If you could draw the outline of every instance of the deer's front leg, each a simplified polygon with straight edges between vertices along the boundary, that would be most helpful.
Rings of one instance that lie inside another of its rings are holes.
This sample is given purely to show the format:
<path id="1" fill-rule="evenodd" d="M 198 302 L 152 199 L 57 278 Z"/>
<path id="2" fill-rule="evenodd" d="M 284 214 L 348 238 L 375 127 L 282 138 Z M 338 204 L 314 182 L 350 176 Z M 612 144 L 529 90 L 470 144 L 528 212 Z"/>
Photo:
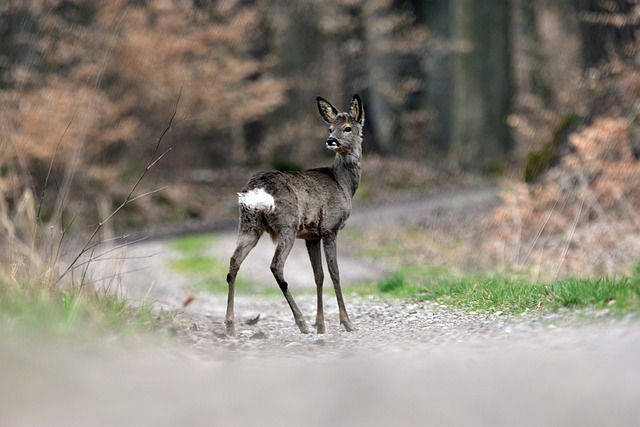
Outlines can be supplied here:
<path id="1" fill-rule="evenodd" d="M 323 311 L 323 284 L 324 276 L 322 268 L 321 251 L 320 240 L 307 240 L 305 241 L 314 274 L 314 278 L 317 290 L 317 312 L 315 324 L 318 335 L 326 333 L 325 323 Z"/>
<path id="2" fill-rule="evenodd" d="M 337 260 L 336 234 L 331 235 L 325 236 L 322 239 L 328 268 L 334 287 L 339 309 L 339 314 L 340 322 L 345 328 L 349 332 L 355 329 L 347 313 L 340 286 L 339 272 Z"/>

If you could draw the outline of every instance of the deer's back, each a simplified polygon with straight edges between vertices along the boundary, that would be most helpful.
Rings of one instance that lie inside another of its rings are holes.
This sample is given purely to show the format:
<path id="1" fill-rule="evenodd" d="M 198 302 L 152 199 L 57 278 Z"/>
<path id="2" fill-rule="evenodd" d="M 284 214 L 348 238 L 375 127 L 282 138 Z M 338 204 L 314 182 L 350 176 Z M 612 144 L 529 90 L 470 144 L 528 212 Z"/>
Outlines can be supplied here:
<path id="1" fill-rule="evenodd" d="M 272 211 L 263 213 L 268 227 L 278 230 L 286 228 L 297 228 L 297 238 L 313 239 L 322 237 L 325 232 L 332 232 L 337 233 L 343 226 L 351 211 L 351 194 L 341 186 L 335 176 L 332 168 L 319 168 L 296 172 L 274 171 L 261 172 L 253 176 L 244 188 L 243 192 L 257 189 L 261 189 L 273 197 L 275 203 Z"/>

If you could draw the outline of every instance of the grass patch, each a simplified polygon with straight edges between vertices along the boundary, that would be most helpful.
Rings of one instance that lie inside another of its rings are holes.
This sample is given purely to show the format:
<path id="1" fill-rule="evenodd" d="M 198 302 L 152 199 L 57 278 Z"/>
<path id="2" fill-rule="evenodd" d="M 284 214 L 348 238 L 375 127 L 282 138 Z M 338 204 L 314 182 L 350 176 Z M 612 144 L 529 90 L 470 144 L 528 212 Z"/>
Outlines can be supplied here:
<path id="1" fill-rule="evenodd" d="M 175 238 L 170 241 L 169 245 L 174 249 L 180 252 L 188 253 L 199 252 L 205 251 L 207 247 L 211 246 L 214 242 L 214 239 L 212 235 L 204 234 L 195 234 L 191 235 L 187 235 Z"/>
<path id="2" fill-rule="evenodd" d="M 96 290 L 91 282 L 90 265 L 95 262 L 108 260 L 112 251 L 123 246 L 123 236 L 116 236 L 114 221 L 125 225 L 135 220 L 135 206 L 131 204 L 142 197 L 152 196 L 158 205 L 169 205 L 170 201 L 160 194 L 160 190 L 143 192 L 141 184 L 147 174 L 170 150 L 161 149 L 162 139 L 172 128 L 181 94 L 181 90 L 169 122 L 156 140 L 153 154 L 132 178 L 133 182 L 128 191 L 98 205 L 96 210 L 77 211 L 77 207 L 87 203 L 71 203 L 67 196 L 79 193 L 71 188 L 77 185 L 84 188 L 104 189 L 104 183 L 91 179 L 83 184 L 68 179 L 59 188 L 56 178 L 60 170 L 57 146 L 51 153 L 48 170 L 45 166 L 36 176 L 44 180 L 38 179 L 39 197 L 27 186 L 19 199 L 14 199 L 10 192 L 0 196 L 0 333 L 19 333 L 26 331 L 42 334 L 75 336 L 85 334 L 89 337 L 99 336 L 101 331 L 120 335 L 130 330 L 158 328 L 166 317 L 153 312 L 150 306 L 134 307 L 110 289 Z M 27 173 L 9 163 L 2 173 L 15 180 L 27 177 Z M 72 177 L 82 165 L 82 161 L 67 163 L 63 168 Z M 73 119 L 66 126 L 71 126 Z"/>
<path id="3" fill-rule="evenodd" d="M 75 287 L 67 290 L 49 286 L 40 282 L 20 283 L 0 283 L 0 333 L 23 332 L 43 333 L 56 336 L 97 336 L 115 332 L 119 335 L 153 330 L 165 321 L 171 321 L 169 314 L 163 315 L 152 312 L 151 306 L 132 307 L 124 299 L 106 291 L 97 291 L 89 287 Z"/>
<path id="4" fill-rule="evenodd" d="M 207 254 L 207 249 L 216 243 L 213 236 L 198 234 L 180 237 L 172 240 L 169 245 L 179 252 L 179 257 L 170 263 L 170 268 L 179 273 L 192 276 L 195 288 L 213 293 L 226 293 L 228 289 L 226 279 L 229 265 L 227 260 L 221 260 Z M 236 293 L 250 293 L 264 295 L 274 294 L 271 288 L 267 289 L 245 280 L 239 275 L 236 280 Z"/>
<path id="5" fill-rule="evenodd" d="M 382 294 L 394 297 L 412 297 L 475 310 L 521 313 L 530 310 L 540 310 L 557 311 L 561 309 L 579 310 L 586 309 L 600 310 L 605 309 L 616 315 L 623 315 L 631 313 L 640 313 L 640 272 L 630 278 L 569 279 L 546 283 L 532 283 L 519 279 L 500 277 L 482 278 L 456 277 L 443 269 L 435 269 L 431 267 L 414 267 L 400 269 L 391 276 L 376 283 L 375 290 Z"/>
<path id="6" fill-rule="evenodd" d="M 191 274 L 209 274 L 214 270 L 222 274 L 222 270 L 228 267 L 220 261 L 211 257 L 200 255 L 187 255 L 171 261 L 171 268 L 176 271 Z"/>
<path id="7" fill-rule="evenodd" d="M 479 280 L 465 278 L 452 281 L 442 281 L 423 288 L 417 295 L 419 299 L 439 301 L 448 304 L 481 310 L 521 313 L 530 310 L 544 310 L 557 311 L 562 308 L 577 310 L 582 309 L 609 309 L 616 314 L 623 314 L 640 311 L 640 285 L 627 279 L 570 279 L 549 283 L 531 283 L 505 278 L 494 278 Z"/>
<path id="8" fill-rule="evenodd" d="M 440 282 L 446 279 L 446 277 L 450 277 L 450 273 L 446 269 L 442 268 L 422 266 L 408 266 L 397 271 L 387 278 L 380 280 L 377 284 L 377 290 L 382 293 L 395 297 L 403 298 L 410 297 L 419 293 L 423 290 L 425 286 L 432 282 Z"/>

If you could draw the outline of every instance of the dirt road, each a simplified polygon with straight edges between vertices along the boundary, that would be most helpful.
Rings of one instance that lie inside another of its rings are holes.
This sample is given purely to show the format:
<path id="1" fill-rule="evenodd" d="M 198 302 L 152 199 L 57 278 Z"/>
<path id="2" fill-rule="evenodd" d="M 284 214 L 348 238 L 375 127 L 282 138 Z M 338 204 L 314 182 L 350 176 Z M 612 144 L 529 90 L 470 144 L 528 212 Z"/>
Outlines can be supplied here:
<path id="1" fill-rule="evenodd" d="M 0 350 L 0 426 L 274 426 L 390 426 L 434 425 L 439 426 L 635 426 L 640 418 L 640 364 L 640 333 L 636 322 L 607 321 L 584 325 L 547 320 L 491 318 L 452 312 L 444 308 L 350 298 L 350 306 L 359 331 L 347 333 L 331 327 L 325 336 L 300 335 L 292 324 L 288 310 L 276 301 L 243 300 L 239 307 L 246 313 L 260 311 L 264 317 L 256 326 L 241 328 L 236 339 L 224 338 L 198 316 L 185 316 L 192 333 L 187 338 L 193 341 L 180 346 L 168 343 L 73 344 L 56 342 L 7 341 Z M 302 308 L 308 314 L 313 302 L 301 297 Z"/>
<path id="2" fill-rule="evenodd" d="M 349 334 L 338 327 L 336 303 L 330 290 L 326 296 L 327 335 L 300 335 L 284 298 L 239 295 L 236 306 L 237 336 L 226 337 L 223 328 L 225 296 L 200 294 L 186 310 L 180 307 L 189 287 L 189 280 L 167 267 L 175 252 L 161 240 L 130 247 L 124 267 L 123 290 L 134 301 L 145 297 L 168 309 L 177 310 L 175 337 L 158 341 L 103 340 L 86 343 L 10 337 L 0 347 L 0 426 L 277 426 L 425 426 L 634 426 L 640 423 L 640 326 L 637 319 L 614 319 L 593 313 L 588 320 L 574 314 L 518 316 L 465 312 L 431 303 L 358 297 L 346 291 L 346 301 L 357 330 Z M 258 247 L 242 272 L 267 278 L 268 286 L 274 286 L 267 269 L 273 247 L 268 243 Z M 303 287 L 311 271 L 304 253 L 290 260 L 289 281 Z M 233 245 L 233 232 L 219 235 L 209 253 L 230 253 Z M 316 300 L 310 295 L 297 295 L 293 294 L 310 324 L 313 318 Z M 407 210 L 381 211 L 361 219 L 380 226 L 384 215 L 403 215 Z M 384 266 L 368 265 L 352 278 L 384 274 Z M 360 261 L 343 255 L 340 266 L 346 271 Z M 259 321 L 252 326 L 244 322 L 260 314 Z M 427 203 L 420 212 L 435 205 Z"/>

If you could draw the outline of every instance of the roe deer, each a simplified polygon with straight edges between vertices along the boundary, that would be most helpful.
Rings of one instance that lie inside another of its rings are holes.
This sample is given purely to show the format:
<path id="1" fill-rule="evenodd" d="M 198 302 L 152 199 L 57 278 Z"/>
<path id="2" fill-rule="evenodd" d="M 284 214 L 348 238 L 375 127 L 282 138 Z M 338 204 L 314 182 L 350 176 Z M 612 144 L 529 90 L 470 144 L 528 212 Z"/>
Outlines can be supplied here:
<path id="1" fill-rule="evenodd" d="M 329 125 L 329 135 L 326 141 L 326 148 L 336 153 L 333 167 L 316 168 L 298 172 L 266 171 L 252 176 L 239 195 L 239 206 L 240 214 L 237 246 L 230 260 L 228 277 L 228 297 L 225 323 L 228 334 L 234 334 L 234 303 L 235 281 L 240 266 L 266 230 L 277 245 L 270 268 L 293 313 L 295 322 L 302 333 L 309 333 L 309 329 L 289 290 L 283 275 L 284 264 L 297 238 L 304 239 L 311 263 L 317 290 L 317 311 L 315 324 L 317 333 L 326 333 L 323 310 L 322 293 L 324 275 L 322 265 L 320 245 L 322 241 L 328 268 L 334 287 L 339 309 L 340 322 L 348 332 L 355 329 L 347 313 L 340 286 L 336 242 L 337 234 L 343 227 L 351 212 L 353 195 L 358 187 L 361 175 L 361 149 L 364 120 L 364 112 L 361 98 L 356 93 L 351 102 L 349 112 L 340 113 L 333 105 L 321 97 L 317 97 L 317 105 L 321 116 Z"/>

